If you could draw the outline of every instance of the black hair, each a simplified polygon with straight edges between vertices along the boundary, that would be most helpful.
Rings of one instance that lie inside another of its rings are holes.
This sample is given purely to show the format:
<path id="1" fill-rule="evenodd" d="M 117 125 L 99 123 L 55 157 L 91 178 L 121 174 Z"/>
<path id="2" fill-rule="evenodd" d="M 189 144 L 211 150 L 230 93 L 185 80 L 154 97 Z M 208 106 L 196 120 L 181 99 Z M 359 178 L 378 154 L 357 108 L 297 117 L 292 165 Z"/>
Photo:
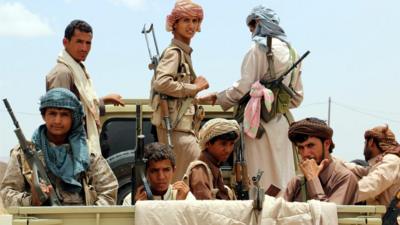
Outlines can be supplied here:
<path id="1" fill-rule="evenodd" d="M 216 136 L 209 140 L 210 144 L 214 144 L 217 140 L 228 140 L 226 141 L 236 140 L 238 136 L 238 134 L 236 132 L 232 131 L 225 133 L 221 135 Z"/>
<path id="2" fill-rule="evenodd" d="M 144 153 L 144 157 L 147 159 L 146 164 L 146 168 L 150 167 L 149 166 L 150 161 L 158 162 L 159 161 L 166 160 L 170 160 L 172 167 L 175 167 L 176 161 L 174 153 L 167 145 L 157 142 L 153 142 L 155 143 L 150 143 L 146 145 L 145 146 Z"/>
<path id="3" fill-rule="evenodd" d="M 82 20 L 72 20 L 68 26 L 67 26 L 65 30 L 64 37 L 65 38 L 69 40 L 71 40 L 71 39 L 74 34 L 75 29 L 77 29 L 82 32 L 89 33 L 93 33 L 92 28 L 88 23 Z"/>
<path id="4" fill-rule="evenodd" d="M 256 24 L 256 20 L 253 19 L 252 21 L 251 19 L 247 25 L 250 27 L 251 27 L 255 28 Z"/>
<path id="5" fill-rule="evenodd" d="M 295 134 L 291 139 L 293 142 L 297 144 L 298 143 L 303 143 L 305 141 L 310 137 L 313 137 L 305 134 Z M 329 147 L 329 153 L 332 153 L 334 147 L 335 146 L 331 143 Z M 326 139 L 318 137 L 315 138 L 318 138 L 322 143 L 323 144 Z"/>

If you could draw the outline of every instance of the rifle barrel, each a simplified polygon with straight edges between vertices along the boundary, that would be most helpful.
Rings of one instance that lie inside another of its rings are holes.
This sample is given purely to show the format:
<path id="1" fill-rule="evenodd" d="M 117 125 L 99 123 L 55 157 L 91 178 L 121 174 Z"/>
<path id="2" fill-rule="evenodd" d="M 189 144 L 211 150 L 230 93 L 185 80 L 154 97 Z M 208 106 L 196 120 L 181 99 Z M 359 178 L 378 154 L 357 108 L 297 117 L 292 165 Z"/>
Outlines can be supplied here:
<path id="1" fill-rule="evenodd" d="M 292 66 L 281 76 L 282 80 L 287 74 L 289 74 L 291 70 L 292 70 L 300 64 L 304 58 L 308 56 L 310 53 L 310 52 L 308 49 Z"/>
<path id="2" fill-rule="evenodd" d="M 42 191 L 40 185 L 43 180 L 45 185 L 53 185 L 48 177 L 46 170 L 44 166 L 38 157 L 36 151 L 33 151 L 29 145 L 22 131 L 9 103 L 7 99 L 3 99 L 5 106 L 11 117 L 16 128 L 14 131 L 16 135 L 19 142 L 21 148 L 28 164 L 32 171 L 33 180 L 32 184 L 37 193 L 38 197 L 42 204 L 47 200 L 48 196 L 50 201 L 49 200 L 50 205 L 61 205 L 55 193 L 55 189 L 53 188 L 49 195 Z"/>
<path id="3" fill-rule="evenodd" d="M 4 100 L 3 98 L 3 101 L 7 110 L 9 113 L 16 128 L 20 128 L 19 124 L 15 116 L 9 103 L 6 97 Z"/>
<path id="4" fill-rule="evenodd" d="M 159 52 L 158 45 L 156 40 L 155 31 L 153 25 L 154 24 L 151 24 L 152 32 L 154 43 L 156 50 L 157 56 L 159 56 Z"/>

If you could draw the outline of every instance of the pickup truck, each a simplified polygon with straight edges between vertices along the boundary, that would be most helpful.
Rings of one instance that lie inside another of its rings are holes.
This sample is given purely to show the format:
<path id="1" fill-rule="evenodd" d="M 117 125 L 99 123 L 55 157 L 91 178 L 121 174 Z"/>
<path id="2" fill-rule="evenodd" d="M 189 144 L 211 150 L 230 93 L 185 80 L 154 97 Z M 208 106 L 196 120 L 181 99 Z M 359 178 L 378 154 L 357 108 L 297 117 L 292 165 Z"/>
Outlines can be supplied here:
<path id="1" fill-rule="evenodd" d="M 117 177 L 119 184 L 118 197 L 117 204 L 122 204 L 124 197 L 131 192 L 131 173 L 134 160 L 134 151 L 136 144 L 136 104 L 142 105 L 142 131 L 145 136 L 145 144 L 157 141 L 157 136 L 155 127 L 152 125 L 150 119 L 153 112 L 149 104 L 149 99 L 127 99 L 129 100 L 124 100 L 126 104 L 125 107 L 109 105 L 106 106 L 106 114 L 101 119 L 101 123 L 102 127 L 100 135 L 101 150 L 103 155 L 107 160 L 111 168 Z M 233 119 L 233 110 L 223 111 L 220 106 L 203 105 L 206 113 L 203 122 L 213 118 L 222 118 Z M 232 156 L 222 168 L 224 178 L 228 183 L 232 183 L 233 159 Z"/>
<path id="2" fill-rule="evenodd" d="M 137 103 L 142 105 L 143 117 L 143 132 L 146 136 L 145 143 L 149 143 L 157 140 L 157 136 L 155 130 L 150 121 L 152 111 L 148 100 L 135 99 L 137 100 L 125 100 L 126 107 L 106 106 L 106 114 L 101 119 L 102 129 L 100 137 L 101 139 L 102 155 L 106 158 L 117 177 L 119 182 L 118 204 L 121 204 L 123 199 L 130 191 L 130 185 L 131 170 L 134 160 L 134 154 L 136 135 L 136 124 L 135 111 Z M 26 225 L 37 224 L 70 225 L 78 224 L 87 225 L 111 225 L 116 224 L 123 225 L 134 224 L 135 216 L 135 207 L 125 206 L 110 206 L 106 207 L 92 206 L 65 206 L 61 207 L 12 207 L 7 209 L 8 214 L 0 214 L 0 225 Z M 337 205 L 338 224 L 343 225 L 378 225 L 382 224 L 381 216 L 386 212 L 385 206 Z M 233 118 L 233 110 L 225 112 L 218 106 L 209 106 L 205 106 L 206 116 L 205 121 L 212 118 L 220 117 L 229 119 Z M 224 179 L 233 184 L 232 174 L 233 166 L 233 158 L 230 158 L 222 168 Z"/>

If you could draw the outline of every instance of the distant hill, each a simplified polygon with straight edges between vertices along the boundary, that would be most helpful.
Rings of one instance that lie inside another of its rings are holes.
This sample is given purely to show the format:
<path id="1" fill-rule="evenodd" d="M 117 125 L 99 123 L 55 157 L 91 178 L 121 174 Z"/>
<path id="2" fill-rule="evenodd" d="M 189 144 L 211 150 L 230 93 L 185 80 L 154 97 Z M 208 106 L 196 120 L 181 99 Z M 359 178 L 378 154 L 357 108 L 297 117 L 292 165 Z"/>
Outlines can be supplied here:
<path id="1" fill-rule="evenodd" d="M 0 162 L 4 162 L 7 163 L 9 159 L 9 157 L 4 157 L 0 156 Z"/>

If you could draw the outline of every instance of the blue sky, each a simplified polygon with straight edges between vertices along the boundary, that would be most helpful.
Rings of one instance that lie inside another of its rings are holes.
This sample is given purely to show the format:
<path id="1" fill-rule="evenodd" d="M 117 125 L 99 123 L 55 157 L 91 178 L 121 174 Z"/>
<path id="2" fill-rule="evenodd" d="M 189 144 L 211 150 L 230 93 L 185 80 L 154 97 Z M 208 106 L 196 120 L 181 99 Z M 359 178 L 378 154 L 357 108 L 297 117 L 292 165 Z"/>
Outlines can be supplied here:
<path id="1" fill-rule="evenodd" d="M 252 0 L 239 1 L 219 0 L 196 0 L 204 7 L 205 17 L 201 32 L 196 35 L 191 44 L 194 50 L 192 57 L 196 74 L 205 76 L 210 81 L 210 89 L 206 91 L 219 91 L 228 87 L 240 77 L 240 66 L 243 56 L 251 45 L 250 34 L 245 24 L 245 19 L 252 7 L 262 4 L 275 10 L 281 18 L 281 25 L 286 31 L 288 39 L 300 54 L 310 49 L 310 54 L 303 63 L 303 81 L 305 92 L 305 99 L 301 106 L 293 111 L 296 119 L 312 116 L 327 119 L 328 109 L 328 98 L 332 97 L 331 124 L 334 130 L 335 155 L 346 160 L 363 157 L 363 132 L 367 129 L 387 122 L 398 137 L 400 129 L 400 107 L 398 103 L 399 79 L 398 61 L 400 33 L 398 27 L 400 2 L 393 0 L 374 1 L 370 0 L 343 0 L 331 1 L 301 0 L 297 1 L 283 0 L 260 1 Z M 92 77 L 99 97 L 111 92 L 119 93 L 126 98 L 148 98 L 151 73 L 147 68 L 149 60 L 144 38 L 140 32 L 144 23 L 154 23 L 158 42 L 161 49 L 165 48 L 170 42 L 171 34 L 165 31 L 165 16 L 172 10 L 175 0 L 60 0 L 54 1 L 0 0 L 0 98 L 9 98 L 27 138 L 42 122 L 38 109 L 38 100 L 45 90 L 45 76 L 54 65 L 57 55 L 62 48 L 62 39 L 65 26 L 72 20 L 77 18 L 84 19 L 92 25 L 94 32 L 92 50 L 85 63 Z M 3 106 L 0 106 L 0 158 L 7 157 L 11 148 L 17 143 L 11 121 Z"/>

